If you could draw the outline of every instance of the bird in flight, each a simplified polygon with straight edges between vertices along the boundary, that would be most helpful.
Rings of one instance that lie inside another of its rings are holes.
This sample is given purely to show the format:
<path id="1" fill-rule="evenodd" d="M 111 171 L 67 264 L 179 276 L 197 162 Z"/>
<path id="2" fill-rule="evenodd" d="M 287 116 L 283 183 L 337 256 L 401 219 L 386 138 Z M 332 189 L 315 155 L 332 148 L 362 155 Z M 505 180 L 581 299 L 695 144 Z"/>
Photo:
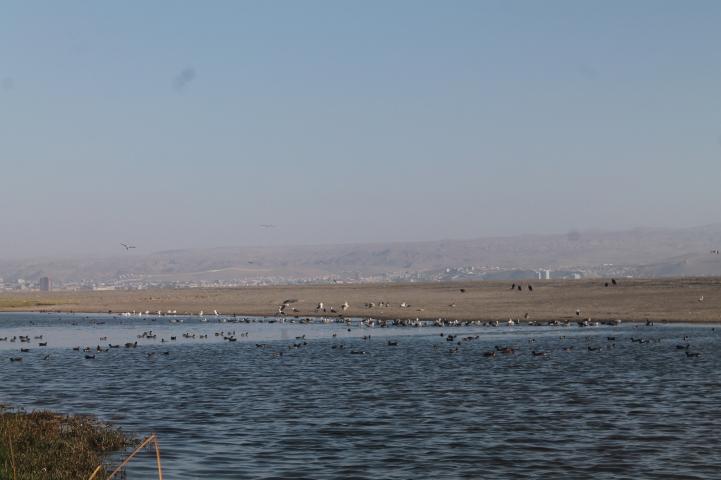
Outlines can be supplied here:
<path id="1" fill-rule="evenodd" d="M 259 226 L 263 228 L 275 228 L 276 226 L 272 224 L 260 224 Z"/>
<path id="2" fill-rule="evenodd" d="M 135 249 L 136 247 L 134 245 L 124 244 L 126 243 L 121 243 L 121 244 L 126 250 L 127 251 L 131 249 Z"/>

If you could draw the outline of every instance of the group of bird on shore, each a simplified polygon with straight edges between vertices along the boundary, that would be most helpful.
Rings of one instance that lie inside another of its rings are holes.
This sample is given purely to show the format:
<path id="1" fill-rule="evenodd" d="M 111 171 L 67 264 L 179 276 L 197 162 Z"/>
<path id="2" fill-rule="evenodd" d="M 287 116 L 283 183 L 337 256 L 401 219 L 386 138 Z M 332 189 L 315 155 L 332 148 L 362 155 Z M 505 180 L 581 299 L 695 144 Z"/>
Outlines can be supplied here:
<path id="1" fill-rule="evenodd" d="M 580 327 L 587 327 L 603 325 L 616 326 L 622 322 L 618 319 L 614 320 L 594 321 L 590 317 L 582 318 L 580 309 L 576 309 L 574 317 L 541 322 L 529 319 L 529 313 L 523 314 L 523 320 L 510 318 L 506 321 L 454 320 L 443 318 L 432 320 L 416 318 L 376 319 L 369 317 L 357 319 L 357 326 L 367 328 L 410 327 L 414 328 L 423 327 L 492 327 L 521 325 L 534 326 L 565 327 L 575 324 Z M 329 306 L 323 301 L 317 302 L 315 312 L 323 316 L 301 318 L 296 307 L 297 299 L 288 299 L 279 304 L 276 316 L 256 318 L 233 315 L 221 315 L 216 309 L 212 312 L 218 323 L 295 323 L 299 324 L 336 323 L 345 324 L 349 333 L 354 324 L 352 319 L 343 315 L 351 306 L 346 300 L 340 307 Z M 96 359 L 96 354 L 120 348 L 121 344 L 108 343 L 106 346 L 97 345 L 93 347 L 73 347 L 74 351 L 82 351 L 88 360 Z M 483 357 L 494 357 L 498 354 L 505 355 L 519 353 L 519 347 L 505 345 L 483 352 Z M 467 336 L 457 340 L 454 334 L 441 334 L 447 341 L 456 343 L 450 348 L 449 353 L 458 353 L 462 344 L 480 337 Z M 152 317 L 151 322 L 167 315 L 170 323 L 183 323 L 184 319 L 177 315 L 177 310 L 167 310 Z M 234 331 L 214 331 L 214 336 L 228 342 L 237 342 L 238 336 Z M 209 338 L 207 333 L 187 331 L 181 335 L 184 340 L 201 340 Z M 144 342 L 157 340 L 158 334 L 149 329 L 137 335 L 137 339 Z M 390 308 L 392 303 L 383 300 L 364 303 L 364 308 L 371 309 L 378 307 Z M 11 337 L 0 337 L 0 341 L 30 343 L 30 336 L 20 335 Z M 684 350 L 688 357 L 697 357 L 701 353 L 692 351 L 688 342 L 677 345 L 677 350 Z M 299 349 L 308 345 L 304 335 L 295 338 L 301 342 L 295 342 L 288 346 L 289 349 Z M 152 315 L 149 311 L 133 312 L 120 313 L 121 317 Z M 535 357 L 547 357 L 549 352 L 533 349 L 530 353 Z M 510 288 L 513 291 L 524 291 L 524 283 L 513 283 Z M 48 347 L 48 342 L 43 340 L 43 335 L 33 337 L 38 341 L 38 347 Z M 614 287 L 620 284 L 613 278 L 603 283 L 604 287 Z M 173 335 L 168 338 L 160 337 L 160 343 L 173 342 L 177 340 L 177 335 Z M 138 348 L 138 340 L 122 344 L 124 348 Z M 607 349 L 615 348 L 615 337 L 608 337 Z M 364 349 L 350 348 L 350 354 L 363 354 L 367 353 Z M 333 350 L 345 350 L 345 345 L 341 343 L 332 345 Z M 198 315 L 202 323 L 209 321 L 202 310 Z M 398 346 L 398 340 L 387 340 L 387 347 Z M 525 289 L 529 292 L 534 292 L 532 283 L 525 283 Z M 410 304 L 404 301 L 397 305 L 401 308 L 411 308 Z M 602 347 L 588 345 L 588 351 L 599 351 Z M 632 342 L 641 344 L 650 342 L 631 337 Z M 11 362 L 21 362 L 23 357 L 10 357 Z M 364 335 L 361 340 L 370 341 L 372 335 Z M 22 346 L 21 353 L 28 353 L 31 349 Z M 272 353 L 277 357 L 284 355 L 282 350 Z M 259 348 L 267 348 L 270 344 L 255 344 Z M 240 337 L 248 337 L 250 332 L 240 332 Z M 154 351 L 146 353 L 149 358 L 157 354 Z M 160 355 L 169 355 L 171 351 L 161 351 Z M 101 325 L 104 321 L 93 320 L 94 324 Z M 570 351 L 574 347 L 564 347 L 562 351 Z M 466 288 L 459 288 L 460 293 L 467 293 Z M 645 326 L 653 326 L 653 322 L 647 321 Z M 108 341 L 106 337 L 100 337 L 100 341 Z M 704 301 L 702 295 L 698 301 Z M 532 338 L 528 342 L 536 342 Z M 47 359 L 51 356 L 47 355 L 43 359 Z"/>

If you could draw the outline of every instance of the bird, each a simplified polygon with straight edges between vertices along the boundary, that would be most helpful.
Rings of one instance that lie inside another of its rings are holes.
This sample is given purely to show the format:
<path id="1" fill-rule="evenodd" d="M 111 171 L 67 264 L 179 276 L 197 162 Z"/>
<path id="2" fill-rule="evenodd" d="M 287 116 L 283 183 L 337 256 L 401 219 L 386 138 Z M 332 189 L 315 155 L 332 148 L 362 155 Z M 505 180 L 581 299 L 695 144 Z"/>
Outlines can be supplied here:
<path id="1" fill-rule="evenodd" d="M 528 286 L 528 290 L 531 291 L 533 291 L 533 289 L 532 285 L 529 284 Z"/>
<path id="2" fill-rule="evenodd" d="M 698 302 L 702 302 L 704 301 L 704 297 L 702 294 L 698 300 Z"/>
<path id="3" fill-rule="evenodd" d="M 613 285 L 617 285 L 617 281 L 613 278 L 612 277 L 611 282 Z"/>
<path id="4" fill-rule="evenodd" d="M 126 250 L 127 251 L 131 249 L 135 249 L 136 247 L 136 246 L 124 243 L 121 243 L 121 244 Z"/>
<path id="5" fill-rule="evenodd" d="M 277 227 L 273 224 L 260 224 L 259 226 L 262 228 L 266 228 L 266 229 L 270 228 L 274 228 Z"/>

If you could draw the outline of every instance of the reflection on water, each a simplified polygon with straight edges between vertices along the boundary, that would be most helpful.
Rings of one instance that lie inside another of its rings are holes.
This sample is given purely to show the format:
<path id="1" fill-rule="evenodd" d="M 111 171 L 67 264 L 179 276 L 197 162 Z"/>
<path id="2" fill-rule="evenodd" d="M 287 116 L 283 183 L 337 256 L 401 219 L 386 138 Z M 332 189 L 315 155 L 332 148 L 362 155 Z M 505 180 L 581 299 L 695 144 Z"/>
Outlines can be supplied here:
<path id="1" fill-rule="evenodd" d="M 155 431 L 159 434 L 167 478 L 330 478 L 682 478 L 716 478 L 721 470 L 721 414 L 721 354 L 719 332 L 709 327 L 674 325 L 581 328 L 577 327 L 443 328 L 372 329 L 336 324 L 200 323 L 197 318 L 174 324 L 163 319 L 33 314 L 0 314 L 0 337 L 29 335 L 31 343 L 0 341 L 0 401 L 24 407 L 95 414 L 140 435 Z M 90 360 L 71 348 L 137 342 L 139 347 L 111 349 Z M 150 453 L 131 465 L 128 478 L 153 478 Z M 517 353 L 483 357 L 496 346 L 513 346 Z M 686 343 L 701 356 L 692 358 L 676 345 Z M 236 331 L 237 343 L 223 340 L 220 332 Z M 154 339 L 136 338 L 150 329 L 158 336 Z M 440 333 L 460 334 L 454 342 L 448 341 Z M 9 356 L 23 356 L 23 362 L 8 362 Z M 182 338 L 183 333 L 195 333 L 197 338 Z M 388 346 L 388 339 L 398 340 L 398 346 Z"/>

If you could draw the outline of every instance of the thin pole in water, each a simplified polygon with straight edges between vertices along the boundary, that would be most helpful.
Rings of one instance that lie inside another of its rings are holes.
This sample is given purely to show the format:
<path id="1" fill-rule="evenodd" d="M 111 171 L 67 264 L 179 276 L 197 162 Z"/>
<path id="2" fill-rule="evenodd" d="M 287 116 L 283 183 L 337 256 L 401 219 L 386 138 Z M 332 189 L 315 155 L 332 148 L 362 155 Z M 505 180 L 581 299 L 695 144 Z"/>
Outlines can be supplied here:
<path id="1" fill-rule="evenodd" d="M 158 478 L 159 480 L 163 480 L 163 476 L 160 455 L 160 450 L 159 443 L 155 434 L 153 434 L 153 440 L 156 452 L 156 458 L 158 473 Z"/>
<path id="2" fill-rule="evenodd" d="M 160 480 L 162 480 L 162 471 L 160 465 L 158 444 L 157 443 L 157 437 L 155 432 L 148 437 L 126 458 L 107 478 L 107 480 L 111 480 L 135 455 L 152 441 L 155 442 L 156 450 L 156 457 L 158 465 L 158 469 Z"/>

